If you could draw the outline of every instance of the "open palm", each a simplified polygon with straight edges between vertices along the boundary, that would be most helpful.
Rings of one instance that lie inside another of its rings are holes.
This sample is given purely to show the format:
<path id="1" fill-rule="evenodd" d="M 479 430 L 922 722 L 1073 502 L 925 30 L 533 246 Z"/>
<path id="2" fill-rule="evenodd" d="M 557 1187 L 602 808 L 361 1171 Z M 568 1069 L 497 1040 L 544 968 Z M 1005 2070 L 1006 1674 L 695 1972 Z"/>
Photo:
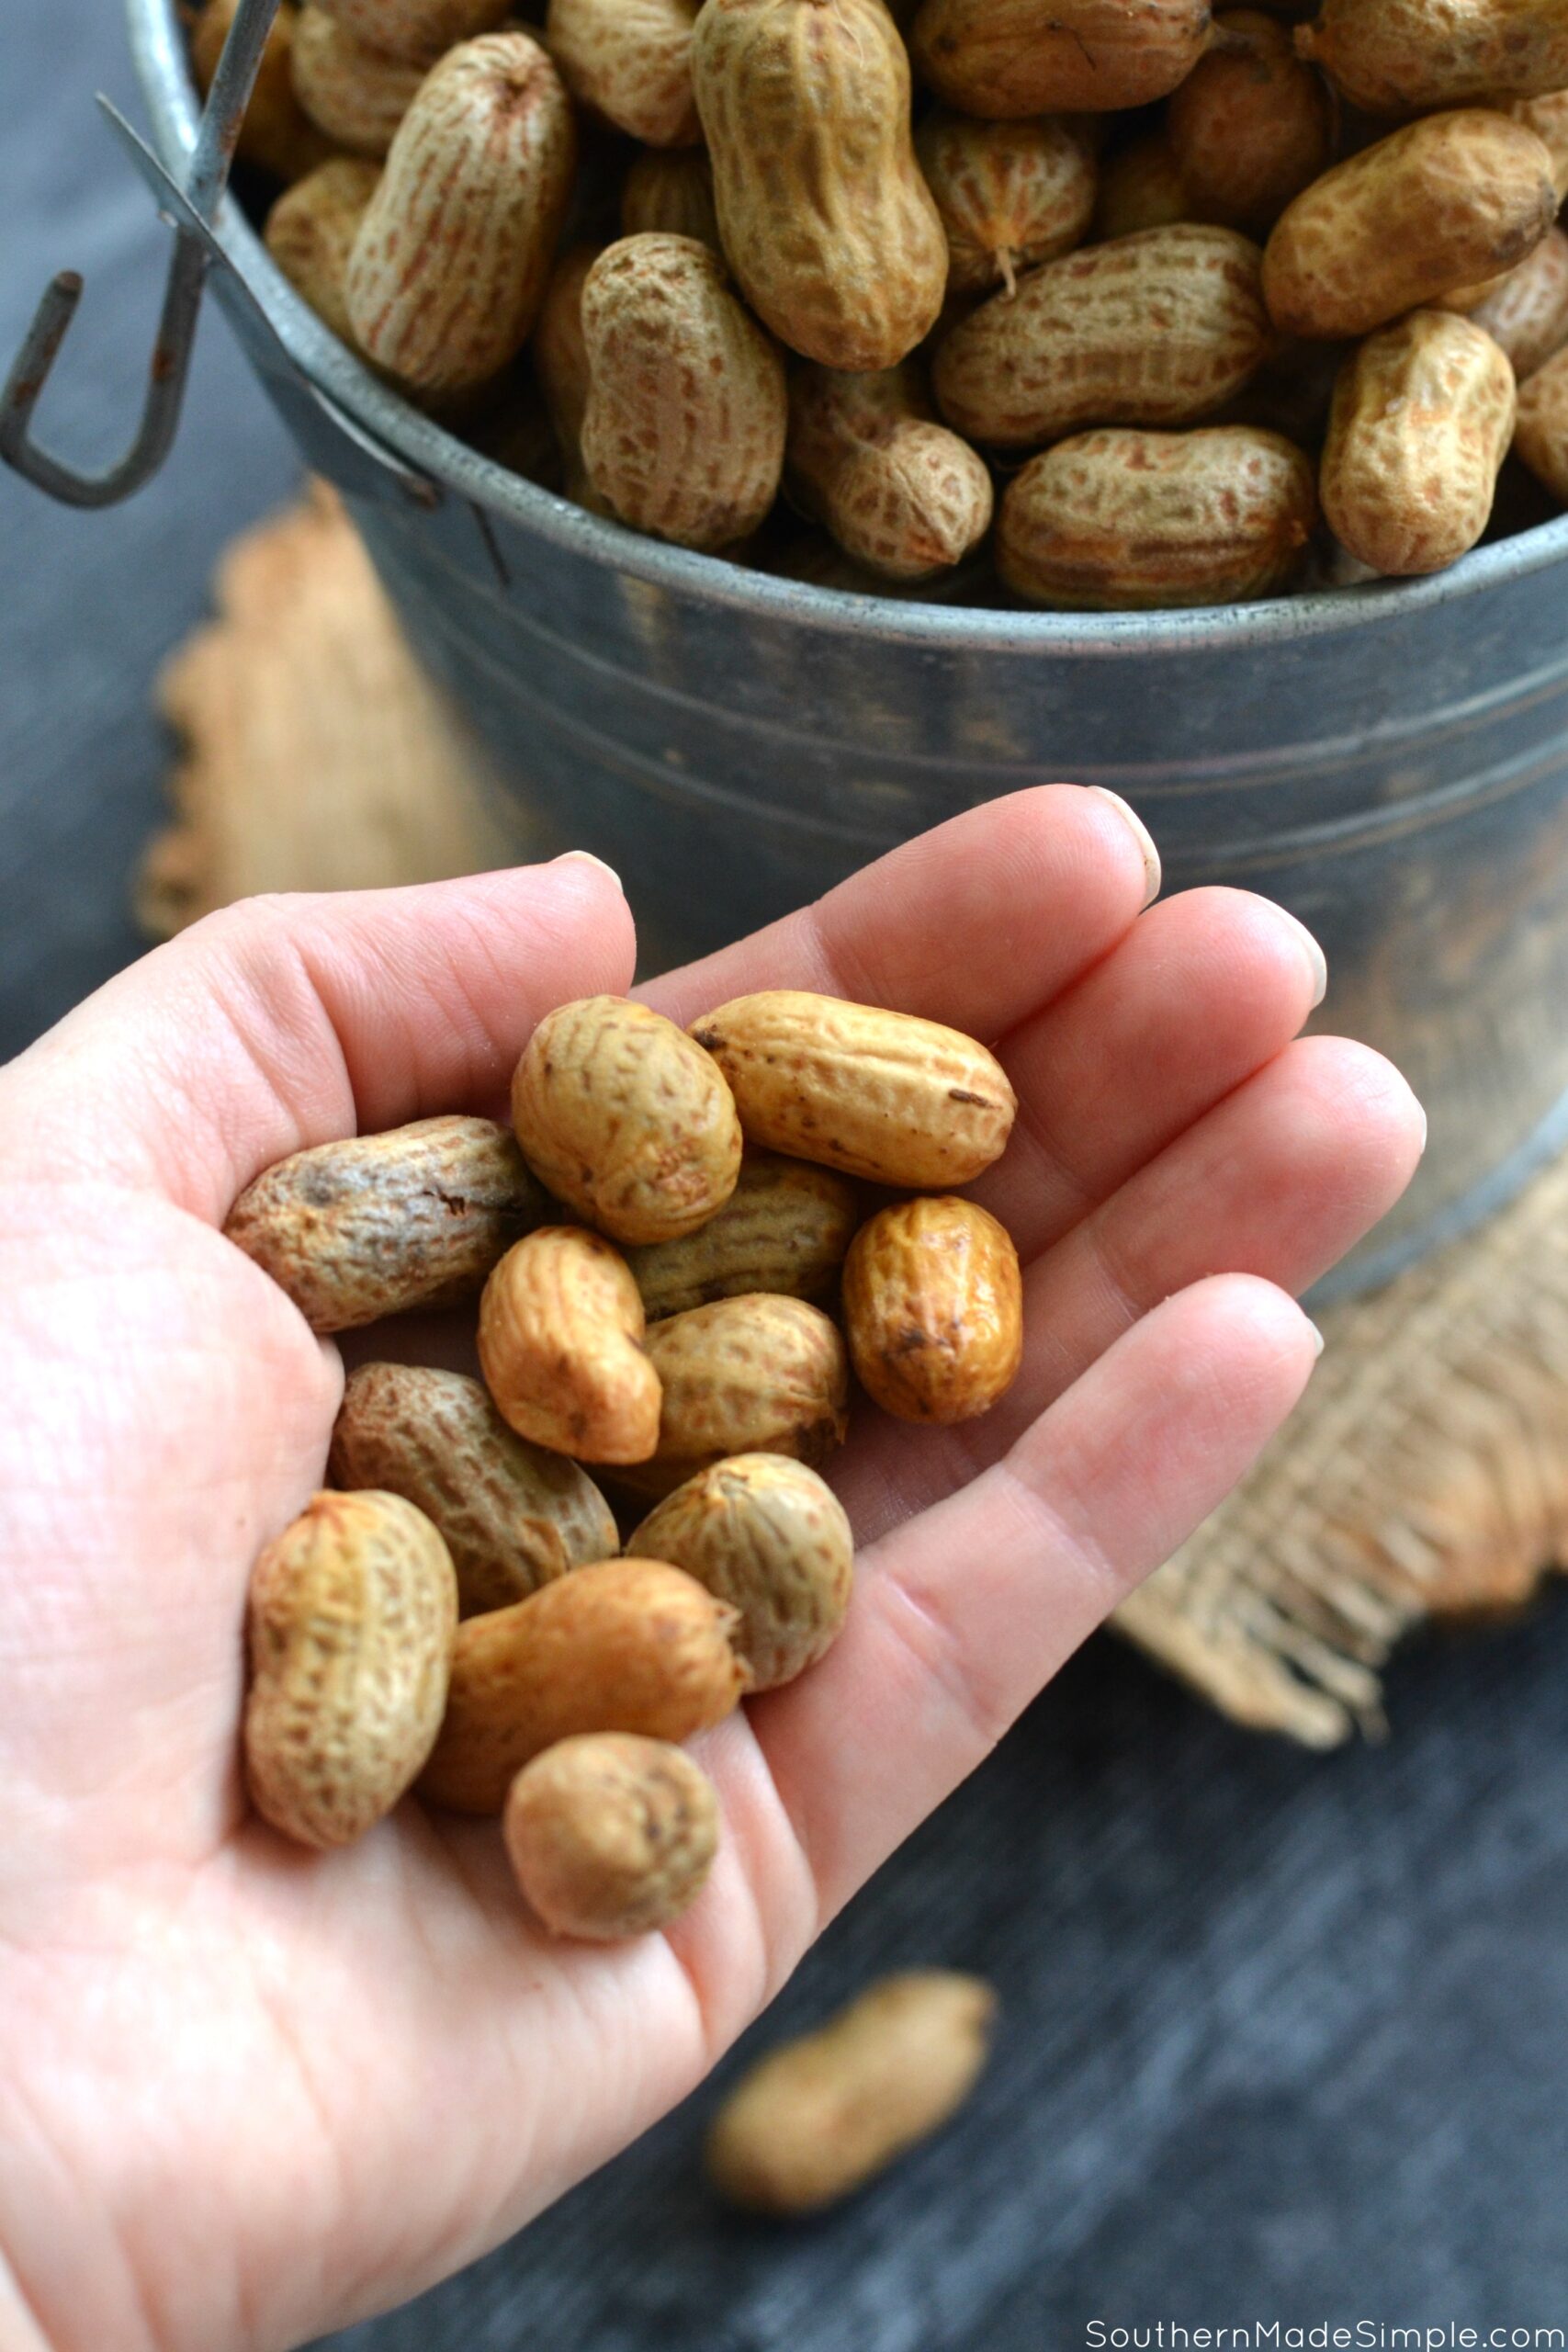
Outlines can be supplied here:
<path id="1" fill-rule="evenodd" d="M 1102 795 L 1057 786 L 990 805 L 898 852 L 807 913 L 647 991 L 682 1021 L 750 988 L 806 987 L 913 1011 L 998 1042 L 1022 1105 L 1009 1153 L 975 1190 L 1012 1229 L 1027 1269 L 1025 1367 L 1007 1401 L 981 1423 L 932 1433 L 863 1413 L 835 1476 L 863 1545 L 849 1628 L 821 1668 L 729 1721 L 700 1744 L 727 1814 L 721 1860 L 698 1904 L 671 1934 L 610 1950 L 549 1944 L 522 1913 L 493 1826 L 426 1814 L 412 1799 L 355 1849 L 320 1858 L 292 1848 L 248 1813 L 237 1770 L 244 1587 L 254 1554 L 321 1481 L 342 1363 L 219 1229 L 235 1194 L 260 1168 L 302 1146 L 450 1109 L 497 1110 L 520 1046 L 550 1005 L 630 984 L 633 929 L 612 876 L 582 859 L 414 891 L 253 904 L 214 919 L 114 982 L 0 1077 L 0 2341 L 68 2352 L 211 2352 L 283 2346 L 412 2293 L 508 2233 L 683 2095 L 778 1986 L 826 1919 L 961 1778 L 1128 1588 L 1164 1558 L 1246 1469 L 1306 1382 L 1314 1335 L 1292 1300 L 1396 1197 L 1419 1151 L 1420 1114 L 1395 1072 L 1362 1047 L 1295 1035 L 1319 992 L 1316 952 L 1291 917 L 1240 893 L 1197 891 L 1145 911 L 1146 861 L 1122 811 Z"/>

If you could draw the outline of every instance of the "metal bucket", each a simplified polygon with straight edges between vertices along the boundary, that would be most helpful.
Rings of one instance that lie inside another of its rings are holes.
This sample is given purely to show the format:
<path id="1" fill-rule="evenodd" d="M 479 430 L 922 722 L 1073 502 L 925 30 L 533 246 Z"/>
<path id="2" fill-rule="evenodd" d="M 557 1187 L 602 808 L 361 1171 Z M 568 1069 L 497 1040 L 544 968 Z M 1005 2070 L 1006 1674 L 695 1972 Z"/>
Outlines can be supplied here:
<path id="1" fill-rule="evenodd" d="M 801 903 L 897 842 L 978 801 L 1042 778 L 1106 783 L 1132 799 L 1160 842 L 1169 888 L 1222 881 L 1265 892 L 1296 911 L 1325 944 L 1332 983 L 1320 1020 L 1380 1046 L 1404 1070 L 1430 1112 L 1430 1149 L 1406 1198 L 1336 1280 L 1338 1288 L 1370 1285 L 1486 1212 L 1568 1135 L 1568 517 L 1486 548 L 1437 578 L 1209 613 L 1086 618 L 900 604 L 813 589 L 657 544 L 597 519 L 479 458 L 398 400 L 350 357 L 293 295 L 231 202 L 221 215 L 219 295 L 308 460 L 344 492 L 414 645 L 479 733 L 529 816 L 615 865 L 662 951 L 694 953 Z M 198 122 L 175 0 L 128 0 L 133 45 L 161 157 L 177 175 L 186 168 Z"/>

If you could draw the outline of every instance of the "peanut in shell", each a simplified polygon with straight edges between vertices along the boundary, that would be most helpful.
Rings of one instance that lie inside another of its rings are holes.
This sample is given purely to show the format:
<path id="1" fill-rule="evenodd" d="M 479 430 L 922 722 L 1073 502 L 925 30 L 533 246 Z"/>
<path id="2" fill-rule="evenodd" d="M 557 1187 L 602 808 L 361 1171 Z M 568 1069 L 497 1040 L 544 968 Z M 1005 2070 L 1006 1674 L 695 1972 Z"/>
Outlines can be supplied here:
<path id="1" fill-rule="evenodd" d="M 481 1370 L 497 1408 L 513 1430 L 536 1444 L 590 1462 L 621 1464 L 644 1460 L 653 1453 L 660 1430 L 660 1385 L 643 1346 L 645 1317 L 636 1284 L 622 1257 L 604 1237 L 579 1227 L 543 1227 L 506 1254 L 491 1273 L 481 1299 L 478 1340 Z"/>
<path id="2" fill-rule="evenodd" d="M 735 1190 L 724 1206 L 693 1233 L 674 1240 L 625 1250 L 650 1323 L 726 1297 L 766 1292 L 820 1302 L 833 1287 L 862 1213 L 854 1185 L 832 1171 L 768 1151 L 746 1151 Z"/>
<path id="3" fill-rule="evenodd" d="M 910 46 L 921 77 L 946 105 L 964 114 L 986 118 L 1018 118 L 1061 110 L 1097 113 L 1138 107 L 1168 96 L 1197 64 L 1211 37 L 1208 0 L 924 0 L 914 21 Z"/>
<path id="4" fill-rule="evenodd" d="M 708 1876 L 718 1845 L 719 1812 L 713 1786 L 692 1758 L 669 1742 L 622 1733 L 598 1733 L 563 1738 L 524 1767 L 512 1784 L 503 1812 L 502 1835 L 520 1891 L 542 1924 L 554 1935 L 594 1941 L 619 1940 L 665 1928 L 688 1908 Z"/>
<path id="5" fill-rule="evenodd" d="M 858 1233 L 846 1261 L 842 1291 L 845 1328 L 855 1374 L 874 1401 L 897 1419 L 937 1425 L 968 1420 L 988 1411 L 1016 1378 L 1023 1350 L 1021 1277 L 1015 1246 L 1000 1222 L 974 1203 L 952 1195 L 919 1197 L 882 1209 Z"/>
<path id="6" fill-rule="evenodd" d="M 647 1335 L 648 1359 L 660 1384 L 662 1400 L 657 1444 L 650 1455 L 619 1471 L 619 1483 L 635 1493 L 661 1497 L 721 1460 L 739 1453 L 763 1453 L 786 1455 L 819 1469 L 843 1442 L 847 1429 L 848 1361 L 841 1335 L 825 1313 L 800 1299 L 754 1295 L 728 1298 L 652 1325 Z"/>

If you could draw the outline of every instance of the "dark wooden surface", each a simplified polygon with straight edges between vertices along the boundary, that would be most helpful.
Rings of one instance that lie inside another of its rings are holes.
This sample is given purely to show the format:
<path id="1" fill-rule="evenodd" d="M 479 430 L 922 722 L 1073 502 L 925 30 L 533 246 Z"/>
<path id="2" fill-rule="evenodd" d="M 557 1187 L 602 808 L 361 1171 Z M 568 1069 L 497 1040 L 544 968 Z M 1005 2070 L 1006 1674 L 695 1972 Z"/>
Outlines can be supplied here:
<path id="1" fill-rule="evenodd" d="M 902 2171 L 824 2225 L 785 2232 L 737 2222 L 712 2209 L 694 2167 L 708 2092 L 510 2246 L 412 2309 L 336 2340 L 357 2352 L 1051 2352 L 1089 2342 L 1089 2324 L 1568 2325 L 1568 1606 L 1559 1594 L 1520 1627 L 1413 1650 L 1393 1678 L 1391 1744 L 1320 1759 L 1255 1740 L 1215 1720 L 1110 1644 L 1092 1648 L 829 1935 L 755 2039 L 812 2020 L 876 1970 L 929 1960 L 977 1967 L 998 1982 L 1005 2007 L 995 2065 L 968 2116 Z M 292 456 L 216 319 L 204 335 L 190 420 L 164 481 L 114 515 L 66 516 L 0 476 L 0 1051 L 14 1050 L 136 949 L 125 893 L 138 846 L 157 818 L 165 745 L 147 705 L 153 667 L 202 611 L 209 567 L 225 540 L 294 483 Z M 0 21 L 0 339 L 7 355 L 43 277 L 64 263 L 88 269 L 89 302 L 47 421 L 62 448 L 111 455 L 138 397 L 164 237 L 92 116 L 92 87 L 130 96 L 114 0 L 8 0 Z"/>

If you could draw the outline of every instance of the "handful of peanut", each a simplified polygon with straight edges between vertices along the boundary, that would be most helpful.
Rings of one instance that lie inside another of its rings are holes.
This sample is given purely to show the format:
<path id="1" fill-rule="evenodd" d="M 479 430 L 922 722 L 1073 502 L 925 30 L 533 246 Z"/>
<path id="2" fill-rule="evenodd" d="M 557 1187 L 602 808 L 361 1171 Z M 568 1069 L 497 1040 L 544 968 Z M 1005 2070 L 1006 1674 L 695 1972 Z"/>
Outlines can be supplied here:
<path id="1" fill-rule="evenodd" d="M 1559 0 L 1322 0 L 1316 14 L 1288 0 L 1212 11 L 1201 0 L 550 0 L 536 30 L 516 28 L 504 0 L 287 0 L 246 133 L 251 157 L 288 187 L 266 226 L 273 256 L 323 320 L 376 369 L 495 458 L 631 528 L 785 575 L 868 593 L 1097 611 L 1216 605 L 1443 568 L 1471 549 L 1491 525 L 1500 470 L 1517 453 L 1508 514 L 1525 525 L 1568 494 L 1568 241 L 1554 223 L 1568 181 L 1568 15 Z M 207 0 L 194 40 L 197 71 L 209 74 L 235 0 Z"/>
<path id="2" fill-rule="evenodd" d="M 434 1806 L 500 1816 L 522 1894 L 548 1930 L 604 1940 L 667 1926 L 694 1899 L 716 1855 L 719 1807 L 682 1742 L 816 1664 L 838 1635 L 851 1601 L 853 1540 L 823 1472 L 846 1436 L 852 1372 L 878 1406 L 914 1423 L 953 1423 L 986 1412 L 1016 1376 L 1023 1346 L 1020 1264 L 1004 1227 L 960 1192 L 1005 1149 L 1017 1107 L 1006 1073 L 984 1046 L 931 1022 L 793 990 L 725 1003 L 684 1030 L 633 1001 L 602 996 L 562 1006 L 539 1023 L 516 1066 L 512 1127 L 457 1115 L 302 1151 L 261 1174 L 238 1199 L 225 1229 L 324 1334 L 479 1295 L 477 1345 L 483 1378 L 397 1362 L 362 1363 L 346 1383 L 322 1492 L 263 1553 L 252 1579 L 245 1763 L 254 1801 L 276 1827 L 318 1849 L 357 1838 L 414 1787 Z M 600 1479 L 619 1498 L 626 1544 Z"/>

